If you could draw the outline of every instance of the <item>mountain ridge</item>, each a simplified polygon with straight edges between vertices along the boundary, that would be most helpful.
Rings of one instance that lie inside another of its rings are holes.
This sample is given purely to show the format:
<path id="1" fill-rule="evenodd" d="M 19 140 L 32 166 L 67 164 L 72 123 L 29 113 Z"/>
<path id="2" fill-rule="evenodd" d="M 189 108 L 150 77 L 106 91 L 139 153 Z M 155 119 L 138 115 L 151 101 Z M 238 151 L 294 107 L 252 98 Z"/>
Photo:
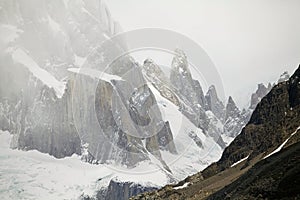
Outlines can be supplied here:
<path id="1" fill-rule="evenodd" d="M 262 166 L 265 171 L 271 171 L 268 167 L 269 160 L 272 160 L 272 165 L 285 168 L 285 163 L 281 159 L 277 160 L 276 157 L 281 157 L 286 160 L 289 158 L 285 153 L 287 149 L 294 149 L 289 151 L 293 157 L 292 161 L 296 164 L 299 159 L 297 159 L 299 149 L 300 103 L 300 64 L 292 76 L 286 81 L 277 83 L 272 89 L 262 100 L 255 109 L 248 124 L 244 127 L 242 131 L 224 151 L 220 160 L 198 173 L 187 178 L 175 185 L 168 185 L 159 190 L 138 195 L 131 199 L 207 199 L 221 199 L 233 197 L 239 199 L 245 197 L 259 198 L 270 197 L 267 193 L 262 193 L 269 189 L 262 185 L 253 196 L 238 189 L 242 180 L 249 178 L 249 180 L 257 180 L 256 176 L 248 174 L 256 174 L 258 166 Z M 282 175 L 273 183 L 279 183 L 284 180 Z M 255 184 L 250 181 L 240 187 L 246 188 L 246 184 L 251 183 L 253 189 Z M 276 188 L 275 186 L 269 191 L 273 191 L 272 195 L 276 194 Z M 298 176 L 297 166 L 292 174 Z M 297 190 L 293 190 L 294 195 L 298 195 Z M 268 181 L 262 177 L 261 181 Z M 237 197 L 233 191 L 237 191 Z M 290 179 L 296 181 L 298 179 Z"/>

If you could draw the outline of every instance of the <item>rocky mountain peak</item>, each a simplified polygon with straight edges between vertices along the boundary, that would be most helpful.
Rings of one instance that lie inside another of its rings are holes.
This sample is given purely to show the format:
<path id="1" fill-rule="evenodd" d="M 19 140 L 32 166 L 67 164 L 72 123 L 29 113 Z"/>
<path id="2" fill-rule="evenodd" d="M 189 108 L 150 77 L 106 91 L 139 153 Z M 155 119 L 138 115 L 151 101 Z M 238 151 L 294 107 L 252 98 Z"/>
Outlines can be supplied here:
<path id="1" fill-rule="evenodd" d="M 300 124 L 300 83 L 299 85 L 300 77 L 300 65 L 292 77 L 288 81 L 280 83 L 273 87 L 271 91 L 264 97 L 256 107 L 247 125 L 243 128 L 241 132 L 229 146 L 224 150 L 222 157 L 215 165 L 208 168 L 203 172 L 203 176 L 210 176 L 217 171 L 221 171 L 231 166 L 231 165 L 239 160 L 248 156 L 249 161 L 262 154 L 266 155 L 273 151 L 277 148 L 296 131 Z"/>
<path id="2" fill-rule="evenodd" d="M 187 57 L 185 53 L 182 49 L 177 48 L 177 49 L 174 50 L 175 54 L 175 58 L 181 59 L 181 61 L 183 61 L 187 60 Z"/>
<path id="3" fill-rule="evenodd" d="M 272 84 L 270 83 L 268 83 L 268 88 L 267 86 L 268 90 L 271 90 L 272 86 Z"/>
<path id="4" fill-rule="evenodd" d="M 286 81 L 290 78 L 290 76 L 288 72 L 286 71 L 282 74 L 281 74 L 279 79 L 278 82 L 279 83 Z"/>
<path id="5" fill-rule="evenodd" d="M 238 117 L 239 113 L 240 115 L 240 111 L 239 109 L 236 105 L 232 97 L 230 96 L 229 95 L 228 101 L 226 107 L 226 113 L 225 120 L 226 120 L 230 117 Z"/>
<path id="6" fill-rule="evenodd" d="M 166 83 L 168 79 L 165 74 L 162 70 L 152 59 L 149 58 L 144 61 L 143 66 L 142 66 L 144 71 L 148 78 L 155 79 L 156 84 L 159 84 L 159 82 Z"/>
<path id="7" fill-rule="evenodd" d="M 271 87 L 271 84 L 267 85 L 269 86 L 267 88 L 263 83 L 259 83 L 256 92 L 251 95 L 250 109 L 255 109 L 256 106 L 266 94 L 270 91 Z"/>
<path id="8" fill-rule="evenodd" d="M 168 185 L 157 191 L 145 193 L 133 199 L 237 199 L 295 199 L 299 198 L 299 169 L 300 136 L 300 65 L 291 78 L 284 82 L 278 83 L 258 104 L 254 111 L 248 124 L 243 128 L 241 132 L 224 151 L 221 158 L 218 162 L 212 164 L 204 170 L 180 182 L 176 185 Z M 233 106 L 233 99 L 229 99 L 228 104 Z"/>
<path id="9" fill-rule="evenodd" d="M 216 89 L 214 85 L 211 85 L 208 90 L 207 94 L 205 95 L 206 101 L 206 109 L 212 111 L 216 116 L 217 117 L 222 121 L 224 120 L 224 114 L 225 108 L 222 102 L 218 97 Z"/>
<path id="10" fill-rule="evenodd" d="M 179 49 L 176 49 L 174 58 L 173 58 L 170 75 L 170 82 L 175 91 L 176 95 L 181 99 L 183 103 L 181 105 L 183 111 L 188 118 L 198 127 L 204 128 L 202 130 L 207 130 L 208 119 L 205 113 L 204 104 L 204 97 L 202 89 L 200 85 L 199 81 L 193 79 L 188 64 L 187 57 L 183 51 Z"/>
<path id="11" fill-rule="evenodd" d="M 188 65 L 187 57 L 183 51 L 179 49 L 177 49 L 173 52 L 175 52 L 174 59 L 173 57 L 172 64 L 172 69 L 176 71 L 185 76 L 189 76 L 187 77 L 191 78 L 191 74 Z"/>
<path id="12" fill-rule="evenodd" d="M 143 64 L 145 65 L 154 63 L 154 61 L 150 58 L 146 58 L 148 59 L 145 59 Z"/>
<path id="13" fill-rule="evenodd" d="M 236 135 L 240 133 L 241 130 L 246 123 L 248 119 L 248 114 L 246 110 L 244 110 L 241 112 L 239 108 L 237 106 L 232 97 L 230 96 L 228 99 L 228 100 L 225 111 L 225 117 L 224 130 L 224 134 L 230 137 L 236 137 Z"/>
<path id="14" fill-rule="evenodd" d="M 252 94 L 251 99 L 250 107 L 249 108 L 253 110 L 256 106 L 261 100 L 272 88 L 275 84 L 268 83 L 268 84 L 266 87 L 263 83 L 259 83 L 256 92 Z M 289 73 L 286 71 L 280 75 L 280 76 L 277 82 L 278 83 L 280 83 L 288 80 L 290 77 Z"/>
<path id="15" fill-rule="evenodd" d="M 228 102 L 227 104 L 234 104 L 235 106 L 235 103 L 231 95 L 230 97 L 229 95 Z"/>
<path id="16" fill-rule="evenodd" d="M 256 92 L 258 96 L 260 96 L 264 95 L 267 91 L 267 87 L 262 83 L 260 83 L 259 85 L 258 83 L 258 88 Z"/>
<path id="17" fill-rule="evenodd" d="M 206 95 L 214 96 L 214 97 L 218 98 L 216 89 L 214 85 L 211 85 L 208 90 Z"/>

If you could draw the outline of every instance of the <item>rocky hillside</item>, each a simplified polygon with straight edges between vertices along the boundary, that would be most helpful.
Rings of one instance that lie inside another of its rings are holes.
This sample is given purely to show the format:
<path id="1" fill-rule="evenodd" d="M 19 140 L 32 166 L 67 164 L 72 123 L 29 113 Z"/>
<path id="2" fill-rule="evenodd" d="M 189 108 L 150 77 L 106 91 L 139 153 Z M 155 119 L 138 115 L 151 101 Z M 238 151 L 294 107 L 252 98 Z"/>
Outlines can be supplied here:
<path id="1" fill-rule="evenodd" d="M 279 82 L 260 102 L 253 113 L 250 120 L 240 133 L 229 146 L 225 148 L 221 158 L 218 162 L 214 163 L 201 172 L 185 179 L 176 185 L 169 185 L 155 192 L 145 193 L 138 196 L 133 199 L 204 199 L 209 197 L 211 199 L 221 199 L 234 197 L 238 199 L 249 198 L 271 198 L 288 197 L 289 195 L 295 197 L 299 196 L 297 185 L 299 174 L 298 166 L 299 164 L 299 153 L 300 107 L 300 66 L 295 72 L 287 81 Z M 289 192 L 283 190 L 286 186 L 282 185 L 291 180 Z"/>
<path id="2" fill-rule="evenodd" d="M 299 199 L 300 197 L 300 143 L 298 142 L 284 149 L 279 153 L 269 157 L 259 162 L 255 165 L 248 171 L 235 181 L 209 197 L 208 199 Z M 296 134 L 300 134 L 300 130 L 299 132 Z"/>
<path id="3" fill-rule="evenodd" d="M 300 68 L 298 68 L 288 81 L 279 83 L 275 86 L 272 89 L 262 100 L 257 106 L 248 123 L 242 131 L 228 147 L 224 151 L 220 160 L 202 172 L 204 177 L 209 177 L 229 167 L 234 163 L 241 159 L 249 156 L 248 160 L 250 160 L 261 154 L 267 154 L 283 143 L 300 125 L 300 100 L 299 102 L 300 87 L 299 83 L 300 77 Z"/>

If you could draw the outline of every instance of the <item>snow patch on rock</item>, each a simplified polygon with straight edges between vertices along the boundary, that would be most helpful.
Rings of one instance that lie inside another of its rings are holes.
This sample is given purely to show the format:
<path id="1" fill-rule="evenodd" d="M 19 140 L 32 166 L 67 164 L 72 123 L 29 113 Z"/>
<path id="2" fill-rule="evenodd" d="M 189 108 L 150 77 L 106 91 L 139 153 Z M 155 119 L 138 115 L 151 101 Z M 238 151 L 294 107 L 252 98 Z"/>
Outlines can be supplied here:
<path id="1" fill-rule="evenodd" d="M 66 85 L 65 82 L 61 82 L 56 79 L 55 77 L 45 70 L 39 67 L 37 63 L 26 53 L 22 50 L 22 49 L 18 48 L 12 53 L 12 57 L 15 62 L 23 65 L 24 66 L 37 78 L 50 88 L 54 89 L 58 98 L 62 97 L 64 93 Z"/>

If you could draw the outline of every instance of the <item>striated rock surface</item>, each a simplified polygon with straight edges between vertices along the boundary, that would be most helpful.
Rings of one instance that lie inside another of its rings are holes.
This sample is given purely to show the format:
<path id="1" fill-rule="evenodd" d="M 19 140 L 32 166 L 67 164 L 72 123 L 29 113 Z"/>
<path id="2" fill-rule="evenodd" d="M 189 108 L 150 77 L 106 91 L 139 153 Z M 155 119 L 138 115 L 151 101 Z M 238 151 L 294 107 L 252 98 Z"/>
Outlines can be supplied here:
<path id="1" fill-rule="evenodd" d="M 8 33 L 8 39 L 1 38 L 1 65 L 0 70 L 1 78 L 0 101 L 5 107 L 0 115 L 1 129 L 10 131 L 14 136 L 13 147 L 27 150 L 36 149 L 42 152 L 51 154 L 59 158 L 81 153 L 81 141 L 77 132 L 73 119 L 72 100 L 73 90 L 72 80 L 68 79 L 69 73 L 66 68 L 82 65 L 90 51 L 100 44 L 106 38 L 115 34 L 120 27 L 111 19 L 106 7 L 103 3 L 94 1 L 39 1 L 30 0 L 26 1 L 0 1 L 1 12 L 0 27 L 1 31 Z M 83 121 L 89 121 L 86 117 Z M 4 86 L 10 85 L 9 89 Z"/>
<path id="2" fill-rule="evenodd" d="M 50 89 L 46 86 L 42 86 L 40 93 L 34 95 L 35 96 L 33 102 L 29 94 L 34 94 L 33 91 L 24 91 L 22 100 L 20 101 L 21 105 L 21 111 L 19 124 L 13 129 L 14 135 L 14 139 L 17 143 L 16 148 L 27 150 L 35 149 L 41 152 L 50 154 L 58 158 L 62 158 L 66 156 L 70 156 L 75 153 L 77 154 L 81 154 L 81 141 L 74 125 L 71 104 L 70 90 L 67 90 L 61 99 L 57 99 L 54 90 Z"/>
<path id="3" fill-rule="evenodd" d="M 131 182 L 123 182 L 117 179 L 112 179 L 109 183 L 109 184 L 107 188 L 103 188 L 98 191 L 95 197 L 91 197 L 87 195 L 83 195 L 78 199 L 85 200 L 127 200 L 131 197 L 141 193 L 155 190 L 157 187 L 149 185 L 142 185 L 137 183 Z"/>
<path id="4" fill-rule="evenodd" d="M 0 128 L 3 130 L 8 130 L 15 136 L 11 145 L 14 148 L 29 150 L 35 149 L 59 158 L 70 156 L 75 153 L 80 154 L 81 152 L 81 143 L 73 122 L 73 118 L 72 114 L 70 90 L 67 89 L 62 97 L 58 99 L 55 90 L 47 86 L 20 65 L 11 65 L 10 68 L 1 68 L 1 71 L 5 71 L 7 78 L 3 77 L 0 82 L 11 81 L 7 79 L 9 77 L 18 80 L 18 82 L 10 82 L 11 90 L 8 90 L 2 87 L 1 94 L 1 121 Z M 19 73 L 14 73 L 16 69 Z"/>

